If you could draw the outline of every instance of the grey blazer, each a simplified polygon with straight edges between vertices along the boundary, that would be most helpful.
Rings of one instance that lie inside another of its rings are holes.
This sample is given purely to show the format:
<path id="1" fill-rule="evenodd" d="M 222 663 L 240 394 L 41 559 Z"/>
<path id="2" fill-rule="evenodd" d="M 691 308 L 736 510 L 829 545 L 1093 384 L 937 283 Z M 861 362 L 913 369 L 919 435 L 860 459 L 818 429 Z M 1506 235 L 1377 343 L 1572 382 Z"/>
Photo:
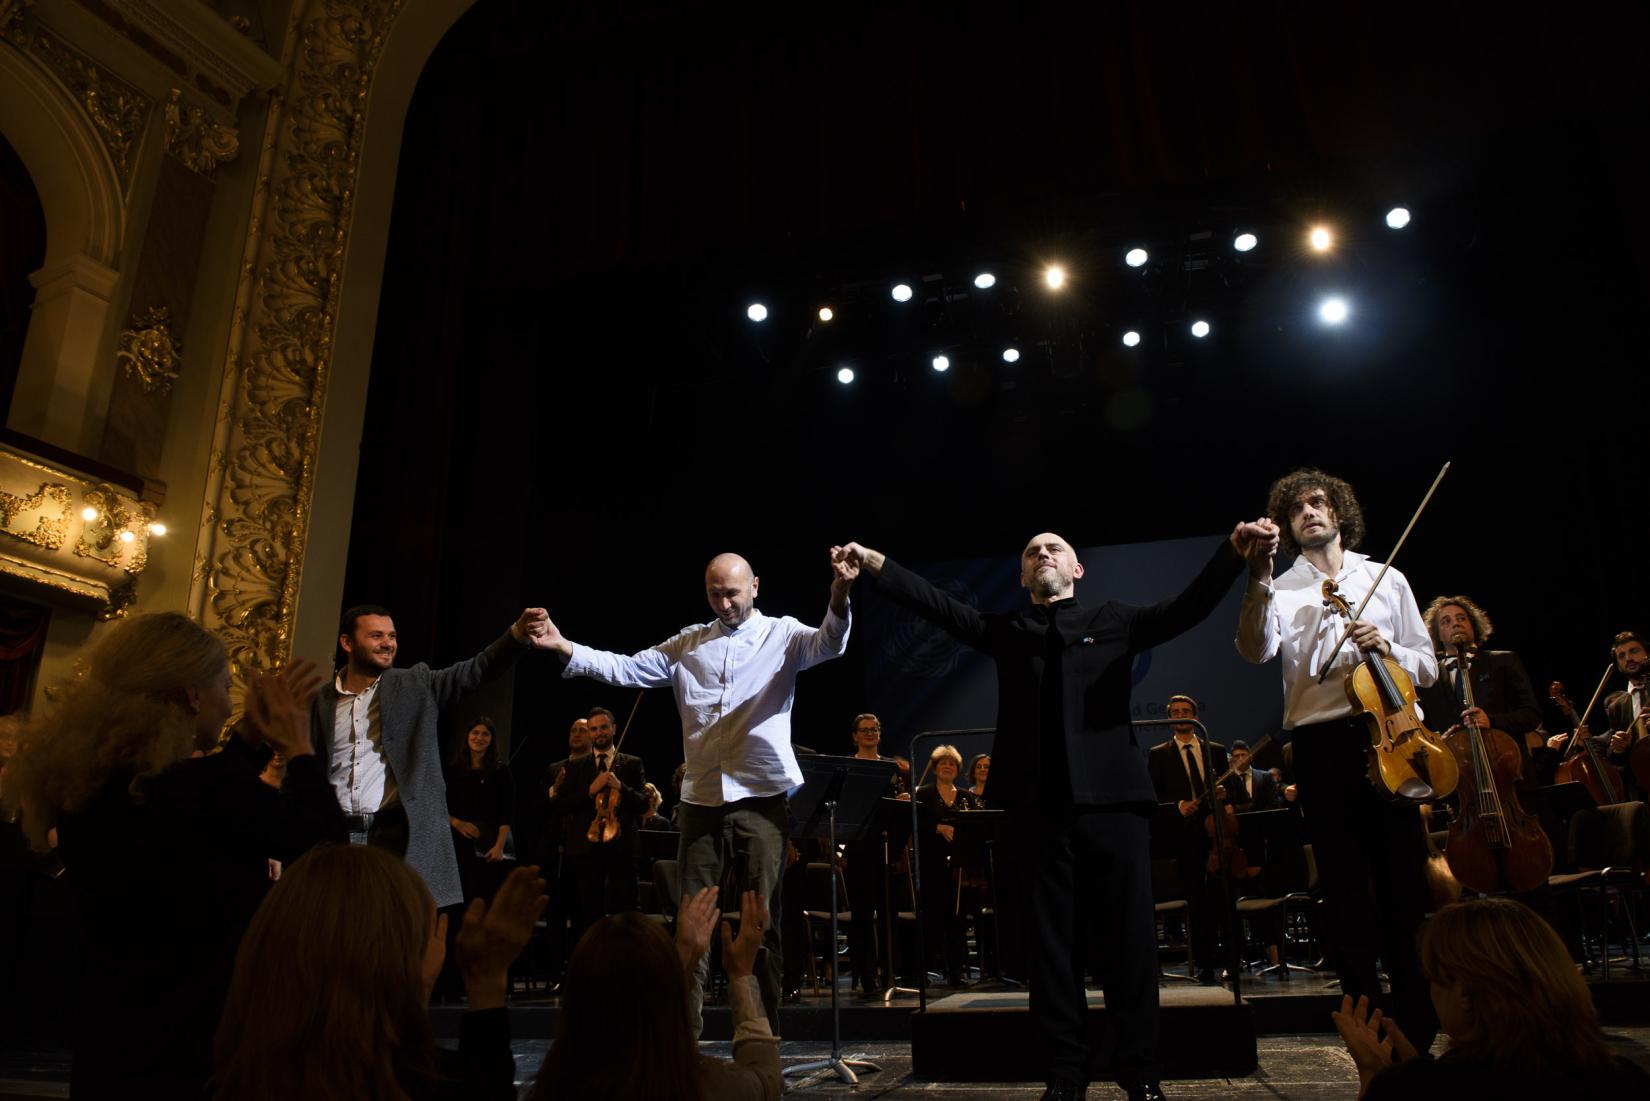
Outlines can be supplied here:
<path id="1" fill-rule="evenodd" d="M 382 674 L 378 685 L 382 746 L 410 827 L 405 861 L 423 877 L 439 908 L 464 902 L 449 826 L 438 727 L 440 709 L 510 667 L 527 648 L 507 632 L 475 657 L 443 669 L 433 670 L 424 662 L 406 669 L 391 668 Z M 322 689 L 312 706 L 312 739 L 321 761 L 330 763 L 335 711 L 339 698 L 334 677 Z"/>

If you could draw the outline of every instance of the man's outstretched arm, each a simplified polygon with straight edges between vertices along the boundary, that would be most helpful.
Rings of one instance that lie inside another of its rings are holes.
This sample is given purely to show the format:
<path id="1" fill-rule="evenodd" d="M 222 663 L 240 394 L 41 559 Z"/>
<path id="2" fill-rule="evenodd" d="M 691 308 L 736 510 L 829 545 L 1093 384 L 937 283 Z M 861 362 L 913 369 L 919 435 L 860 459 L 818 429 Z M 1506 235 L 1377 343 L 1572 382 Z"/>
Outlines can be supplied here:
<path id="1" fill-rule="evenodd" d="M 566 677 L 585 676 L 618 686 L 645 688 L 669 686 L 671 661 L 657 646 L 629 656 L 596 649 L 576 643 L 566 637 L 546 613 L 527 636 L 528 643 L 535 648 L 560 654 L 567 662 L 562 675 Z"/>
<path id="2" fill-rule="evenodd" d="M 982 646 L 986 632 L 986 621 L 977 609 L 940 591 L 925 579 L 888 560 L 885 554 L 855 542 L 832 548 L 833 562 L 842 562 L 853 566 L 877 579 L 878 589 L 890 598 L 934 623 L 968 645 Z"/>

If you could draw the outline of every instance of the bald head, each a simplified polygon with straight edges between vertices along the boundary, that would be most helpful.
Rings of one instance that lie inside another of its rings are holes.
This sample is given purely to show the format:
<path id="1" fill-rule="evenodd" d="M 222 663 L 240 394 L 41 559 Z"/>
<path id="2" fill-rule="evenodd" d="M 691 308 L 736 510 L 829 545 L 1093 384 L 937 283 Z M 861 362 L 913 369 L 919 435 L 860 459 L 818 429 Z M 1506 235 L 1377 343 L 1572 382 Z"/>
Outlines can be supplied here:
<path id="1" fill-rule="evenodd" d="M 1029 592 L 1034 603 L 1044 604 L 1074 596 L 1075 581 L 1083 576 L 1084 570 L 1070 544 L 1056 533 L 1044 532 L 1036 535 L 1028 542 L 1021 556 L 1021 583 Z"/>
<path id="2" fill-rule="evenodd" d="M 705 580 L 707 599 L 713 612 L 726 628 L 736 629 L 748 619 L 753 610 L 759 582 L 748 562 L 739 554 L 723 553 L 713 558 L 706 568 Z"/>

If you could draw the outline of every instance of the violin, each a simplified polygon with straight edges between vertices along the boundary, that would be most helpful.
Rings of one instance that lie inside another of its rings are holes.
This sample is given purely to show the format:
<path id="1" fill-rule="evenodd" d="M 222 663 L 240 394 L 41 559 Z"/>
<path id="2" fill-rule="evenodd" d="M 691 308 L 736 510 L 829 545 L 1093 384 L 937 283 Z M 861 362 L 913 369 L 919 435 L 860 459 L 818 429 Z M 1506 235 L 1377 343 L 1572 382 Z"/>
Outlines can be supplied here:
<path id="1" fill-rule="evenodd" d="M 620 835 L 619 804 L 623 792 L 616 786 L 607 786 L 594 796 L 595 814 L 587 831 L 587 840 L 593 844 L 601 844 L 614 841 Z M 616 764 L 618 753 L 639 708 L 643 693 L 639 692 L 628 718 L 613 746 L 614 760 Z"/>
<path id="2" fill-rule="evenodd" d="M 1513 738 L 1501 730 L 1481 727 L 1470 719 L 1447 730 L 1445 739 L 1461 764 L 1460 813 L 1450 825 L 1445 854 L 1452 874 L 1462 885 L 1486 894 L 1502 891 L 1521 893 L 1545 884 L 1553 869 L 1552 844 L 1537 820 L 1523 809 L 1516 794 L 1516 782 L 1522 771 L 1522 753 Z M 1468 715 L 1476 706 L 1471 686 L 1470 661 L 1465 646 L 1455 646 Z"/>
<path id="3" fill-rule="evenodd" d="M 1549 698 L 1572 723 L 1571 738 L 1562 755 L 1554 777 L 1556 783 L 1580 782 L 1598 805 L 1616 804 L 1623 800 L 1622 778 L 1618 767 L 1603 759 L 1598 753 L 1591 738 L 1578 737 L 1577 733 L 1586 723 L 1586 715 L 1578 717 L 1561 681 L 1552 681 L 1549 687 Z M 1613 664 L 1606 677 L 1613 671 Z"/>
<path id="4" fill-rule="evenodd" d="M 1453 794 L 1460 778 L 1456 757 L 1441 744 L 1416 713 L 1414 683 L 1397 660 L 1374 653 L 1365 653 L 1360 663 L 1349 669 L 1344 681 L 1345 692 L 1356 712 L 1364 717 L 1370 731 L 1369 777 L 1377 792 L 1390 801 L 1429 802 Z M 1356 617 L 1332 577 L 1321 583 L 1325 603 L 1350 621 Z"/>

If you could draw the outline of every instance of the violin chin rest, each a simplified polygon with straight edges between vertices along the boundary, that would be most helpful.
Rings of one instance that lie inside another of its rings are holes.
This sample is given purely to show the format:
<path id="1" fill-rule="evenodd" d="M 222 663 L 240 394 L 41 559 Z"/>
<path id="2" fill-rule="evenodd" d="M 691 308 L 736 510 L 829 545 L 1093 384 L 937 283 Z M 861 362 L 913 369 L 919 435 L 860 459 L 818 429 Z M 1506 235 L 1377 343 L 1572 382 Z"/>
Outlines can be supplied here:
<path id="1" fill-rule="evenodd" d="M 1399 785 L 1397 793 L 1404 800 L 1415 802 L 1431 802 L 1435 797 L 1434 789 L 1428 784 L 1416 777 L 1412 777 L 1405 780 Z"/>

